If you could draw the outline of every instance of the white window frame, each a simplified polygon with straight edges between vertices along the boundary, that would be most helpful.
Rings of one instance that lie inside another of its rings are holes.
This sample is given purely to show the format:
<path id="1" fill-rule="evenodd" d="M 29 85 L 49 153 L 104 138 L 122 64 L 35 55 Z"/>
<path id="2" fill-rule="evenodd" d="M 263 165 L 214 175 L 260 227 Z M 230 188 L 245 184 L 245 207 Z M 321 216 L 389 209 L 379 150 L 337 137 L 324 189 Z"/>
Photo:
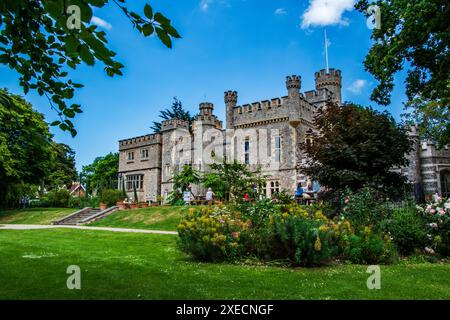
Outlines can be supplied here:
<path id="1" fill-rule="evenodd" d="M 274 150 L 275 162 L 281 162 L 281 137 L 280 135 L 276 135 L 274 141 Z"/>
<path id="2" fill-rule="evenodd" d="M 136 190 L 142 190 L 144 185 L 144 174 L 133 174 L 131 175 L 127 175 L 126 178 L 126 186 L 127 191 L 131 191 L 135 189 L 133 188 L 136 187 Z"/>
<path id="3" fill-rule="evenodd" d="M 147 149 L 141 149 L 141 158 L 144 159 L 148 159 L 149 157 L 149 149 L 145 148 Z"/>

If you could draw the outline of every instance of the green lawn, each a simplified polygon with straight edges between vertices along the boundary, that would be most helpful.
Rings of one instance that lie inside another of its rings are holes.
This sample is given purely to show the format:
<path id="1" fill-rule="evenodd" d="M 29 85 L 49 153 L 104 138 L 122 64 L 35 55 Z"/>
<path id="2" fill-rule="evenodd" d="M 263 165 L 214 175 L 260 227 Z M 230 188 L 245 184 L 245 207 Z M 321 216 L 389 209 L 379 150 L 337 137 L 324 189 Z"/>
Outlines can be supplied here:
<path id="1" fill-rule="evenodd" d="M 16 210 L 0 211 L 0 224 L 51 224 L 51 222 L 59 218 L 61 218 L 74 212 L 78 209 L 64 208 L 30 208 L 28 209 L 20 210 Z"/>
<path id="2" fill-rule="evenodd" d="M 18 231 L 4 230 L 0 229 L 0 299 L 383 299 L 450 299 L 450 264 L 403 264 L 381 267 L 381 290 L 368 290 L 366 286 L 366 266 L 347 265 L 310 269 L 286 269 L 277 267 L 198 263 L 190 260 L 176 249 L 177 237 L 172 235 L 160 235 L 117 233 L 101 231 L 62 229 Z M 69 265 L 78 265 L 81 269 L 81 290 L 67 290 L 66 285 L 67 275 L 66 270 Z"/>
<path id="3" fill-rule="evenodd" d="M 88 226 L 112 227 L 146 229 L 161 230 L 176 231 L 183 212 L 187 211 L 186 207 L 162 207 L 154 207 L 143 209 L 139 209 L 119 211 L 112 214 L 103 219 L 90 224 Z"/>

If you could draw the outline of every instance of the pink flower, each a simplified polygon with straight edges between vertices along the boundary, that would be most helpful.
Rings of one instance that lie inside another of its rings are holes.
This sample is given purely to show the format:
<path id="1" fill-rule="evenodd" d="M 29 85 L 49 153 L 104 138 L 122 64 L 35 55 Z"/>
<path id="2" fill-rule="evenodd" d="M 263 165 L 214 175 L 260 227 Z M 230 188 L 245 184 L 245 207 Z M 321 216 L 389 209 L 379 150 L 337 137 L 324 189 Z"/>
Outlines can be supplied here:
<path id="1" fill-rule="evenodd" d="M 434 209 L 430 209 L 429 212 L 431 214 L 435 214 L 436 212 L 436 210 Z"/>
<path id="2" fill-rule="evenodd" d="M 431 223 L 428 225 L 432 228 L 436 229 L 438 226 L 436 223 Z"/>
<path id="3" fill-rule="evenodd" d="M 236 239 L 239 237 L 240 233 L 241 232 L 232 232 L 232 236 L 235 240 Z"/>
<path id="4" fill-rule="evenodd" d="M 435 202 L 437 203 L 441 202 L 442 198 L 440 197 L 438 193 L 435 193 L 433 197 Z"/>
<path id="5" fill-rule="evenodd" d="M 432 248 L 426 247 L 425 246 L 425 251 L 430 254 L 434 254 L 435 252 Z"/>
<path id="6" fill-rule="evenodd" d="M 445 215 L 445 211 L 442 207 L 438 212 L 440 216 L 441 214 L 441 216 Z"/>

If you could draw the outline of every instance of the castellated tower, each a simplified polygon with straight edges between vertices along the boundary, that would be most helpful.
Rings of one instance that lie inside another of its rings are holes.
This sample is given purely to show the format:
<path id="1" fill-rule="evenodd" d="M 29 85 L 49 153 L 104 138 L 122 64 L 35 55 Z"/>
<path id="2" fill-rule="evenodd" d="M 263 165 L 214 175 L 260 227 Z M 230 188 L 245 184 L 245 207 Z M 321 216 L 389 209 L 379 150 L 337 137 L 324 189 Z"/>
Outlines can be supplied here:
<path id="1" fill-rule="evenodd" d="M 287 76 L 286 79 L 286 86 L 288 90 L 288 97 L 292 99 L 293 98 L 295 99 L 299 97 L 300 90 L 301 86 L 301 77 L 296 75 L 291 75 L 293 76 Z"/>
<path id="2" fill-rule="evenodd" d="M 212 103 L 204 102 L 202 103 L 201 103 L 199 107 L 201 117 L 202 116 L 209 116 L 213 115 L 213 105 Z"/>
<path id="3" fill-rule="evenodd" d="M 287 107 L 289 119 L 289 124 L 294 127 L 297 127 L 301 120 L 300 97 L 301 77 L 296 75 L 286 76 L 286 87 L 288 91 L 287 103 Z"/>
<path id="4" fill-rule="evenodd" d="M 238 95 L 236 91 L 226 91 L 224 95 L 225 102 L 226 106 L 226 129 L 233 129 L 234 127 L 234 121 L 233 117 L 234 113 L 234 108 L 236 108 Z"/>
<path id="5" fill-rule="evenodd" d="M 204 102 L 199 104 L 199 114 L 196 119 L 196 126 L 200 125 L 208 127 L 213 127 L 219 129 L 223 128 L 222 127 L 222 122 L 215 116 L 213 112 L 214 108 L 213 104 L 209 102 Z"/>
<path id="6" fill-rule="evenodd" d="M 321 89 L 325 88 L 332 92 L 334 97 L 331 99 L 339 104 L 341 103 L 341 96 L 342 80 L 341 71 L 330 68 L 328 74 L 325 69 L 320 70 L 320 71 L 315 73 L 315 77 L 316 89 L 318 91 Z"/>

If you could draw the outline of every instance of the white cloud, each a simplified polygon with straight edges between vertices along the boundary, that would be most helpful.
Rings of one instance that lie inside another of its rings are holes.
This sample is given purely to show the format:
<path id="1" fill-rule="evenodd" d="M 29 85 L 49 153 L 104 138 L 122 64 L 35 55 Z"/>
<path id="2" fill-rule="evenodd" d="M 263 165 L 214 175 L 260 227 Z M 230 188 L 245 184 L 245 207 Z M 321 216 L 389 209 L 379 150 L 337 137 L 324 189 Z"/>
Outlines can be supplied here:
<path id="1" fill-rule="evenodd" d="M 348 20 L 342 17 L 344 12 L 353 10 L 356 0 L 310 0 L 309 6 L 302 16 L 301 28 L 307 28 L 311 26 L 319 26 L 334 25 L 338 24 L 343 25 L 348 25 Z"/>
<path id="2" fill-rule="evenodd" d="M 98 17 L 94 16 L 91 19 L 91 23 L 103 28 L 109 30 L 112 28 L 112 25 L 106 21 Z"/>
<path id="3" fill-rule="evenodd" d="M 362 90 L 368 83 L 366 80 L 360 79 L 358 79 L 354 81 L 348 88 L 349 91 L 356 94 L 361 92 Z"/>
<path id="4" fill-rule="evenodd" d="M 202 11 L 206 11 L 208 10 L 210 5 L 213 1 L 214 0 L 201 0 L 200 4 L 200 8 Z"/>
<path id="5" fill-rule="evenodd" d="M 285 8 L 277 8 L 274 12 L 275 15 L 283 15 L 287 14 L 287 12 Z"/>

